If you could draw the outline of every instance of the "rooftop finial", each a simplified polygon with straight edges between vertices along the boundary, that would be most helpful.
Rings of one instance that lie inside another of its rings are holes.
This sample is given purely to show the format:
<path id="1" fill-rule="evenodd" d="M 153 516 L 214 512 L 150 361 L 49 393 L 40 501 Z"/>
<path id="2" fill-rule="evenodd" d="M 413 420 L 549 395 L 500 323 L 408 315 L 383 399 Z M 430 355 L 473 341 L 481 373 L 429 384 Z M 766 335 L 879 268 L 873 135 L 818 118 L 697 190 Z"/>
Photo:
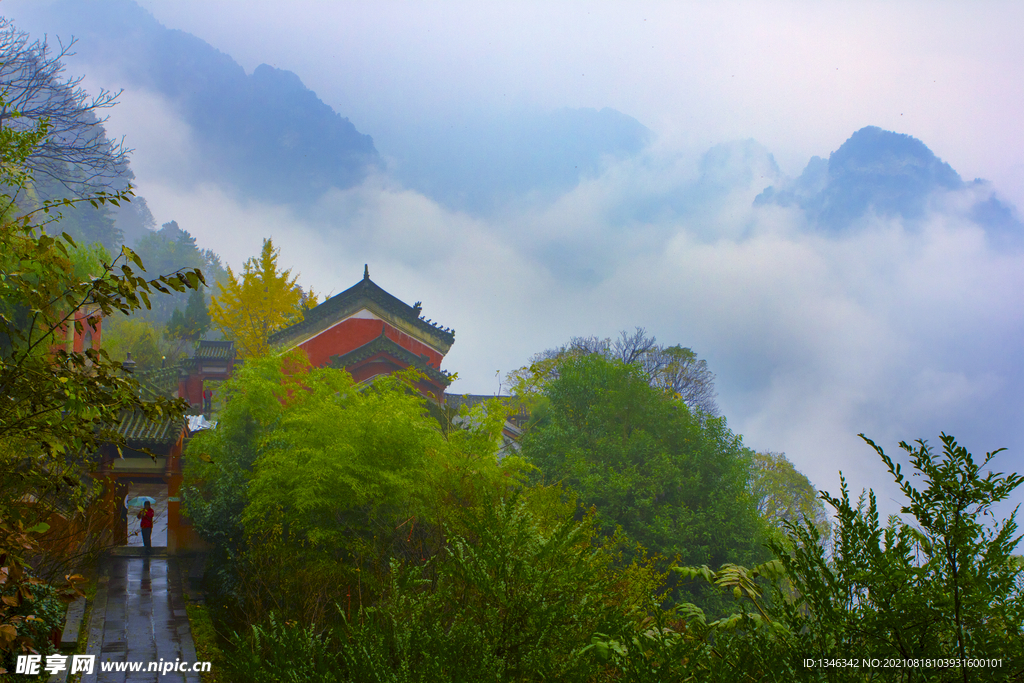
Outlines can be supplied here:
<path id="1" fill-rule="evenodd" d="M 369 279 L 368 264 L 364 264 L 364 273 L 363 277 L 365 281 Z"/>

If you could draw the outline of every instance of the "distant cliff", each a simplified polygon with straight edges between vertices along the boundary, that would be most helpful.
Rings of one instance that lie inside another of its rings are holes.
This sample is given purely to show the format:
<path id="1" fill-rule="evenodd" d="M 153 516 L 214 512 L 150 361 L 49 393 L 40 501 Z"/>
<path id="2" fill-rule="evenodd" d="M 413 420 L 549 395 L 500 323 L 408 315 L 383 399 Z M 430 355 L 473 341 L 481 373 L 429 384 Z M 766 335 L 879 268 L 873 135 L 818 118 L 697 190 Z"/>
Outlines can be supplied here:
<path id="1" fill-rule="evenodd" d="M 955 170 L 936 156 L 924 143 L 914 137 L 869 126 L 857 131 L 826 160 L 815 156 L 796 180 L 768 188 L 754 200 L 759 205 L 799 206 L 812 224 L 825 229 L 840 230 L 850 227 L 866 215 L 913 220 L 923 216 L 932 201 L 945 192 L 974 189 L 978 197 L 969 212 L 971 219 L 989 229 L 1021 228 L 1011 207 L 999 200 L 984 181 L 964 182 Z"/>
<path id="2" fill-rule="evenodd" d="M 47 33 L 79 39 L 75 47 L 79 59 L 109 68 L 122 79 L 125 88 L 143 88 L 163 95 L 175 108 L 178 115 L 188 124 L 204 158 L 199 171 L 242 195 L 280 203 L 304 202 L 314 199 L 330 187 L 347 188 L 359 182 L 380 159 L 372 140 L 307 89 L 296 74 L 261 64 L 251 75 L 229 56 L 189 33 L 164 27 L 151 14 L 130 0 L 60 0 L 33 17 L 35 25 L 45 24 Z"/>

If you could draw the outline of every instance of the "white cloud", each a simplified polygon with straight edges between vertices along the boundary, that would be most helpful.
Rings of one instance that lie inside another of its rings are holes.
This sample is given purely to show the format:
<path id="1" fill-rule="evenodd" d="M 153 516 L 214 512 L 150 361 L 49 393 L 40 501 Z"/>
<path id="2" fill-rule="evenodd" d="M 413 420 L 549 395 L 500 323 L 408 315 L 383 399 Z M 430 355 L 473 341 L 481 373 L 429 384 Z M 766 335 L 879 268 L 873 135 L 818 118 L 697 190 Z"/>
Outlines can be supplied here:
<path id="1" fill-rule="evenodd" d="M 133 90 L 121 94 L 116 106 L 103 112 L 109 118 L 105 126 L 110 138 L 124 137 L 126 145 L 134 151 L 131 157 L 131 167 L 138 177 L 157 177 L 166 182 L 172 181 L 177 184 L 191 185 L 202 164 L 201 150 L 194 140 L 190 127 L 177 114 L 173 105 L 161 95 L 148 90 Z M 120 89 L 117 84 L 122 81 L 117 74 L 98 65 L 79 65 L 88 75 L 83 85 L 88 92 L 98 92 L 103 88 L 116 92 Z"/>

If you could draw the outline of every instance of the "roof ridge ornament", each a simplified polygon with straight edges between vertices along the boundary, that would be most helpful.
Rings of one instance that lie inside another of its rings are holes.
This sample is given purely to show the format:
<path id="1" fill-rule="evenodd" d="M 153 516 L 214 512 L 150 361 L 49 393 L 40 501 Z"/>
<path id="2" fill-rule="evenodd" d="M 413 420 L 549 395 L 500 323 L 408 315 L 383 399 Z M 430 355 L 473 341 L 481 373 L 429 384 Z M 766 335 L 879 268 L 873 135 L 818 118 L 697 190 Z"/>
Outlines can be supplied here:
<path id="1" fill-rule="evenodd" d="M 363 279 L 365 280 L 369 280 L 368 264 L 364 264 L 364 270 Z"/>

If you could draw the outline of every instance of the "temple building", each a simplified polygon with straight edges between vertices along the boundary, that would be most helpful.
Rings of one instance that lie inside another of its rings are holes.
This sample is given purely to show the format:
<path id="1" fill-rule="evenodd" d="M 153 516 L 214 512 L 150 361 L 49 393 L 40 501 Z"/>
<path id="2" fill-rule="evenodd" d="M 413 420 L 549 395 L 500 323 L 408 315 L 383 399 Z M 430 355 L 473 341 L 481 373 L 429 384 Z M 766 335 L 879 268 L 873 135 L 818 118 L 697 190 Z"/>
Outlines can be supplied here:
<path id="1" fill-rule="evenodd" d="M 364 266 L 363 279 L 354 286 L 330 298 L 306 313 L 303 320 L 272 335 L 268 341 L 281 350 L 297 348 L 304 350 L 313 366 L 343 369 L 349 372 L 357 382 L 370 381 L 374 377 L 412 366 L 424 374 L 418 389 L 439 402 L 443 401 L 445 390 L 452 381 L 449 373 L 441 369 L 442 361 L 454 342 L 454 332 L 423 318 L 420 302 L 410 306 L 385 291 L 369 278 L 368 266 Z"/>
<path id="2" fill-rule="evenodd" d="M 215 385 L 231 376 L 236 360 L 233 341 L 216 341 L 200 340 L 191 358 L 185 359 L 174 369 L 178 397 L 187 399 L 190 405 L 198 412 L 209 415 L 211 413 L 210 398 Z M 164 381 L 170 381 L 169 377 Z"/>

